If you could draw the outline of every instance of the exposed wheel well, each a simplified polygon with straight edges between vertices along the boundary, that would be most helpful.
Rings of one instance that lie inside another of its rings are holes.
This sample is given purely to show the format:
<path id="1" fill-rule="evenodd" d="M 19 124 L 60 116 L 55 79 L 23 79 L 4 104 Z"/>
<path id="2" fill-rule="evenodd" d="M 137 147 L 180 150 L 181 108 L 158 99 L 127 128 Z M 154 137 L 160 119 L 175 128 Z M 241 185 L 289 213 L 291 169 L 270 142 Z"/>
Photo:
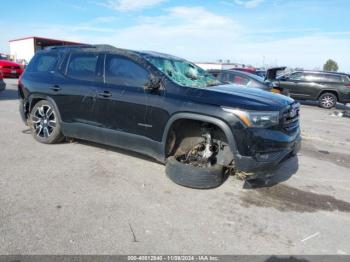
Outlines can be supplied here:
<path id="1" fill-rule="evenodd" d="M 27 100 L 24 101 L 23 108 L 24 106 L 23 110 L 24 116 L 28 121 L 29 115 L 32 109 L 39 101 L 44 100 L 43 98 L 32 98 L 34 99 L 30 100 L 30 104 Z"/>
<path id="2" fill-rule="evenodd" d="M 46 100 L 42 98 L 33 98 L 31 101 L 29 109 L 29 114 L 30 112 L 37 103 L 42 100 Z"/>
<path id="3" fill-rule="evenodd" d="M 319 99 L 321 95 L 325 94 L 326 93 L 330 93 L 335 95 L 337 99 L 337 101 L 339 101 L 339 97 L 337 92 L 333 90 L 324 90 L 319 94 L 318 99 Z"/>
<path id="4" fill-rule="evenodd" d="M 203 135 L 204 130 L 209 131 L 214 141 L 220 141 L 220 148 L 221 152 L 217 156 L 221 158 L 219 162 L 228 166 L 233 159 L 233 155 L 228 144 L 228 140 L 223 130 L 218 126 L 214 124 L 207 122 L 198 120 L 188 119 L 179 119 L 174 121 L 169 129 L 166 140 L 165 149 L 165 153 L 166 157 L 174 155 L 187 150 L 192 147 L 200 141 L 204 139 L 202 135 Z"/>

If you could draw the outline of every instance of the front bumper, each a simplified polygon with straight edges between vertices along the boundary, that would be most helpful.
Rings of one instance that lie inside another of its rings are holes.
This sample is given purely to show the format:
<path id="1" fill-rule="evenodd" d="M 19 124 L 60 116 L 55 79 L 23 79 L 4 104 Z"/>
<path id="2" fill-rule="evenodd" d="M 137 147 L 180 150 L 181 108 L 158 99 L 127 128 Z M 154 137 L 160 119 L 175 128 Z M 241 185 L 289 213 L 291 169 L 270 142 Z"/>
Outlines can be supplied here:
<path id="1" fill-rule="evenodd" d="M 253 156 L 243 156 L 238 153 L 235 154 L 235 167 L 237 171 L 242 171 L 248 175 L 252 174 L 267 172 L 272 170 L 279 166 L 282 162 L 286 160 L 292 156 L 296 155 L 299 151 L 301 147 L 301 140 L 300 131 L 289 141 L 283 143 L 283 147 L 280 147 L 275 149 L 271 148 L 270 152 L 257 153 Z"/>

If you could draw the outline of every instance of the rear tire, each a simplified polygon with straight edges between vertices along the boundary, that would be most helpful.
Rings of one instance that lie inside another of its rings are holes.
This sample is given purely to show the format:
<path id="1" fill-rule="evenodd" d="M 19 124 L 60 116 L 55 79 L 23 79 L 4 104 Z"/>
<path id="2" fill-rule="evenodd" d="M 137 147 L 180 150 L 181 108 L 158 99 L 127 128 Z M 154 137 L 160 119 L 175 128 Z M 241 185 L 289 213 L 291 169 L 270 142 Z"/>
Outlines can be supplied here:
<path id="1" fill-rule="evenodd" d="M 35 105 L 32 109 L 29 117 L 28 122 L 32 134 L 35 140 L 42 143 L 48 144 L 52 144 L 60 142 L 64 139 L 64 137 L 61 132 L 61 128 L 60 123 L 58 117 L 58 113 L 52 103 L 46 100 L 42 100 L 35 104 Z"/>
<path id="2" fill-rule="evenodd" d="M 225 180 L 225 176 L 224 172 L 223 167 L 219 165 L 215 165 L 211 167 L 199 167 L 188 164 L 180 163 L 173 155 L 167 159 L 166 170 L 166 174 L 168 178 L 177 184 L 187 187 L 199 189 L 205 189 L 214 188 L 220 186 Z"/>
<path id="3" fill-rule="evenodd" d="M 337 102 L 337 96 L 332 93 L 323 93 L 319 98 L 319 106 L 326 109 L 330 109 L 334 107 L 336 107 L 335 106 Z"/>

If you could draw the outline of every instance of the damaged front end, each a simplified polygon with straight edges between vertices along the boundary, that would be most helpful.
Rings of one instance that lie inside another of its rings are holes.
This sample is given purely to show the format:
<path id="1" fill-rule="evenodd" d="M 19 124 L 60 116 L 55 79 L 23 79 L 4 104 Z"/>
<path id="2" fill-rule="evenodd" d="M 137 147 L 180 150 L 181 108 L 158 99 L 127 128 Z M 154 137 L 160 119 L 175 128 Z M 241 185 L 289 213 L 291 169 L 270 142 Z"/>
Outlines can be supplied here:
<path id="1" fill-rule="evenodd" d="M 214 166 L 219 165 L 224 167 L 229 166 L 232 161 L 233 156 L 229 146 L 222 131 L 216 127 L 212 125 L 208 124 L 203 124 L 199 127 L 193 126 L 188 132 L 184 132 L 183 137 L 179 137 L 177 143 L 177 148 L 175 151 L 174 156 L 176 160 L 184 164 L 190 165 L 198 167 L 209 168 Z"/>
<path id="2" fill-rule="evenodd" d="M 238 151 L 235 156 L 235 171 L 241 176 L 248 179 L 271 176 L 274 170 L 283 162 L 291 157 L 296 155 L 299 151 L 301 146 L 301 137 L 299 123 L 299 112 L 300 104 L 294 103 L 289 105 L 281 111 L 278 122 L 274 125 L 265 128 L 249 127 L 239 130 L 232 130 L 236 139 Z"/>

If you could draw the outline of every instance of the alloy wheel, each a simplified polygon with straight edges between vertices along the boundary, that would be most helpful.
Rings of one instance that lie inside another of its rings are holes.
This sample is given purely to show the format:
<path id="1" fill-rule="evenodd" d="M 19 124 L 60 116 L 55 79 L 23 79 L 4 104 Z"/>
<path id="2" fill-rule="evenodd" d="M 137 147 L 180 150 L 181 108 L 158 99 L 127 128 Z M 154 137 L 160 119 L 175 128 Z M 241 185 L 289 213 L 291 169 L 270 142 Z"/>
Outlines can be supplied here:
<path id="1" fill-rule="evenodd" d="M 38 107 L 32 116 L 32 121 L 36 137 L 37 136 L 43 138 L 47 138 L 51 136 L 54 131 L 56 127 L 56 117 L 54 112 L 52 108 L 48 105 L 41 105 L 43 106 Z"/>
<path id="2" fill-rule="evenodd" d="M 330 108 L 334 106 L 335 102 L 333 97 L 329 95 L 325 96 L 324 96 L 321 101 L 322 105 L 327 108 Z"/>

